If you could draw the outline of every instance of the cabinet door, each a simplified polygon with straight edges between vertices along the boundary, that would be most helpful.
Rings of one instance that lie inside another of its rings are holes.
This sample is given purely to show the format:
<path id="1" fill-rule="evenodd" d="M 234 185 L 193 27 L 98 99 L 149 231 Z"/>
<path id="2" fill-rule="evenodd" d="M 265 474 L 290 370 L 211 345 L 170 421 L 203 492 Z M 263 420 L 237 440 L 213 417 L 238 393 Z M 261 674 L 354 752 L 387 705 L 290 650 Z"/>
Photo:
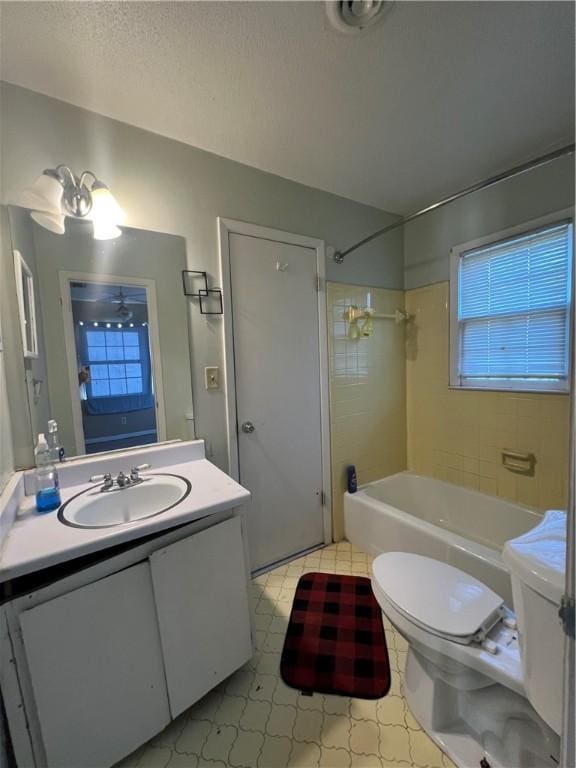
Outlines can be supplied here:
<path id="1" fill-rule="evenodd" d="M 157 620 L 154 605 L 149 565 L 146 561 L 40 605 L 21 614 L 20 619 L 23 637 L 48 765 L 54 768 L 79 768 L 110 766 L 135 749 L 164 727 L 170 720 Z"/>
<path id="2" fill-rule="evenodd" d="M 239 518 L 233 518 L 155 552 L 150 559 L 165 665 L 171 713 L 174 718 L 246 662 L 252 655 L 247 577 L 244 559 L 244 551 Z"/>

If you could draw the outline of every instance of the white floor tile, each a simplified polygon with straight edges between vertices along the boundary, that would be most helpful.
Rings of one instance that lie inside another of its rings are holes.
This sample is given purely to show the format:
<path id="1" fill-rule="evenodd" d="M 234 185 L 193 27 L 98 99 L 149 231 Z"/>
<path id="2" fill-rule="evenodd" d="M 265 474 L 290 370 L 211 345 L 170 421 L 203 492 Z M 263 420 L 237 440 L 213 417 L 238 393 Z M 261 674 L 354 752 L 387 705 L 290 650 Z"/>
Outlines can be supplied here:
<path id="1" fill-rule="evenodd" d="M 385 725 L 398 725 L 407 726 L 405 718 L 407 707 L 403 698 L 399 696 L 389 695 L 378 701 L 377 708 L 377 718 L 380 724 Z"/>
<path id="2" fill-rule="evenodd" d="M 263 613 L 257 612 L 254 617 L 254 625 L 257 630 L 265 632 L 268 632 L 270 626 L 273 620 L 273 613 Z"/>
<path id="3" fill-rule="evenodd" d="M 227 764 L 229 754 L 238 734 L 237 728 L 233 726 L 221 726 L 214 723 L 202 749 L 202 757 L 208 760 L 222 761 Z"/>
<path id="4" fill-rule="evenodd" d="M 178 754 L 180 753 L 173 752 L 171 756 L 170 760 L 167 764 L 166 768 L 197 768 L 198 764 L 198 757 L 194 755 Z"/>
<path id="5" fill-rule="evenodd" d="M 320 743 L 323 723 L 323 714 L 319 711 L 298 709 L 293 729 L 293 736 L 296 741 L 303 742 L 312 742 L 318 744 Z"/>
<path id="6" fill-rule="evenodd" d="M 240 729 L 251 731 L 256 731 L 264 733 L 266 729 L 266 724 L 270 715 L 272 706 L 270 702 L 264 701 L 255 701 L 249 700 L 241 717 L 239 723 Z"/>
<path id="7" fill-rule="evenodd" d="M 321 758 L 320 765 L 323 768 L 350 768 L 351 764 L 351 754 L 347 749 L 331 748 L 327 748 L 323 746 L 321 749 Z"/>
<path id="8" fill-rule="evenodd" d="M 378 700 L 371 700 L 352 698 L 350 701 L 350 713 L 351 717 L 357 720 L 368 720 L 378 722 L 377 710 Z"/>
<path id="9" fill-rule="evenodd" d="M 380 755 L 387 760 L 392 761 L 403 761 L 411 763 L 409 731 L 401 725 L 392 725 L 390 726 L 380 726 Z"/>
<path id="10" fill-rule="evenodd" d="M 138 764 L 139 768 L 165 768 L 170 760 L 172 755 L 172 751 L 170 748 L 149 746 L 145 750 Z"/>
<path id="11" fill-rule="evenodd" d="M 237 768 L 252 768 L 257 764 L 264 741 L 264 734 L 257 732 L 239 731 L 237 739 L 234 743 L 229 755 L 229 764 Z"/>
<path id="12" fill-rule="evenodd" d="M 259 658 L 256 668 L 256 672 L 259 674 L 264 674 L 273 675 L 277 677 L 279 676 L 281 653 L 276 653 L 264 652 Z"/>
<path id="13" fill-rule="evenodd" d="M 351 757 L 351 764 L 352 768 L 381 768 L 382 764 L 380 758 L 375 755 L 358 755 L 352 752 Z"/>
<path id="14" fill-rule="evenodd" d="M 259 768 L 285 768 L 288 764 L 289 759 L 292 747 L 292 743 L 290 739 L 286 737 L 282 737 L 266 736 L 264 742 L 257 764 Z"/>
<path id="15" fill-rule="evenodd" d="M 227 680 L 225 687 L 225 694 L 233 696 L 242 696 L 247 697 L 253 683 L 255 675 L 254 671 L 247 665 L 246 665 Z"/>
<path id="16" fill-rule="evenodd" d="M 342 749 L 349 751 L 350 747 L 350 734 L 351 722 L 348 717 L 340 715 L 329 715 L 325 714 L 323 721 L 323 726 L 321 736 L 321 742 L 323 746 Z"/>
<path id="17" fill-rule="evenodd" d="M 298 691 L 287 686 L 282 679 L 279 679 L 273 694 L 273 701 L 275 704 L 288 705 L 295 707 L 298 705 L 299 693 Z"/>
<path id="18" fill-rule="evenodd" d="M 351 698 L 333 695 L 324 695 L 323 709 L 326 714 L 350 716 L 351 704 Z"/>
<path id="19" fill-rule="evenodd" d="M 273 736 L 293 738 L 293 730 L 297 712 L 296 707 L 292 706 L 279 705 L 273 704 L 271 712 L 266 727 L 266 731 L 268 735 Z"/>
<path id="20" fill-rule="evenodd" d="M 317 743 L 297 743 L 293 743 L 288 765 L 292 768 L 314 768 L 320 764 L 321 754 L 321 750 Z"/>
<path id="21" fill-rule="evenodd" d="M 356 754 L 375 755 L 379 755 L 379 739 L 380 735 L 378 723 L 368 720 L 361 720 L 351 722 L 350 739 L 350 750 Z"/>
<path id="22" fill-rule="evenodd" d="M 250 699 L 254 700 L 271 702 L 277 682 L 277 678 L 273 675 L 269 674 L 256 674 L 251 688 L 249 694 Z"/>
<path id="23" fill-rule="evenodd" d="M 288 619 L 282 616 L 282 617 L 275 615 L 272 620 L 268 629 L 269 633 L 277 633 L 282 635 L 282 640 L 284 639 L 288 625 Z"/>
<path id="24" fill-rule="evenodd" d="M 204 697 L 192 707 L 189 710 L 189 717 L 198 720 L 213 720 L 214 715 L 220 704 L 223 695 L 219 692 L 211 692 Z"/>
<path id="25" fill-rule="evenodd" d="M 443 768 L 442 757 L 442 753 L 423 731 L 410 731 L 409 737 L 410 743 L 410 753 L 412 761 L 416 766 L 422 766 L 422 768 Z"/>
<path id="26" fill-rule="evenodd" d="M 212 723 L 208 721 L 197 721 L 189 720 L 182 733 L 176 742 L 175 747 L 175 751 L 179 753 L 192 754 L 199 756 L 202 752 L 202 748 L 211 730 Z"/>
<path id="27" fill-rule="evenodd" d="M 316 693 L 312 695 L 306 695 L 300 694 L 298 698 L 298 707 L 304 710 L 315 710 L 322 711 L 325 698 L 323 694 L 318 694 Z"/>
<path id="28" fill-rule="evenodd" d="M 265 641 L 263 645 L 263 651 L 267 653 L 281 653 L 284 645 L 284 634 L 280 634 L 274 633 L 269 632 L 266 637 Z"/>
<path id="29" fill-rule="evenodd" d="M 184 729 L 187 723 L 188 719 L 186 714 L 180 716 L 169 725 L 159 734 L 152 739 L 149 743 L 151 746 L 158 747 L 166 747 L 172 749 L 174 748 L 176 743 Z"/>
<path id="30" fill-rule="evenodd" d="M 247 703 L 247 699 L 239 696 L 231 696 L 225 695 L 222 700 L 220 705 L 215 714 L 214 718 L 214 722 L 219 725 L 232 725 L 236 726 L 239 722 Z"/>

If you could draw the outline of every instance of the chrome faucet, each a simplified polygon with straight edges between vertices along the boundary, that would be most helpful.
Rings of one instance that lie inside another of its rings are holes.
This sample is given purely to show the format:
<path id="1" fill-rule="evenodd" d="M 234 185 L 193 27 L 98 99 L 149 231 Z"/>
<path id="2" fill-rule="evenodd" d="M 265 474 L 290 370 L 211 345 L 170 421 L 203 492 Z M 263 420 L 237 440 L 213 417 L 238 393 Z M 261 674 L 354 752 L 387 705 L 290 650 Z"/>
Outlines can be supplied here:
<path id="1" fill-rule="evenodd" d="M 140 472 L 150 468 L 151 464 L 143 464 L 132 468 L 128 476 L 121 470 L 114 481 L 110 473 L 95 475 L 89 478 L 90 483 L 101 483 L 100 492 L 120 491 L 144 482 L 147 479 L 140 477 Z"/>

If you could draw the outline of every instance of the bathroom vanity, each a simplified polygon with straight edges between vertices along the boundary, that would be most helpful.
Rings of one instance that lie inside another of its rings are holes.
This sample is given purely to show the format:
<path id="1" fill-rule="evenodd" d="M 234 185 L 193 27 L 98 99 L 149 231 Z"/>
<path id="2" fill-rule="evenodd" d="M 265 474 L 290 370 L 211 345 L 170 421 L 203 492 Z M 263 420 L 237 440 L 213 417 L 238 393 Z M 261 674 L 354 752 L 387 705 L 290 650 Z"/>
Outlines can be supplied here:
<path id="1" fill-rule="evenodd" d="M 62 502 L 90 493 L 94 504 L 108 504 L 99 487 L 87 491 L 89 475 L 129 470 L 131 464 L 151 463 L 142 478 L 176 475 L 189 484 L 189 492 L 169 509 L 138 520 L 97 527 L 77 527 L 65 524 L 56 512 L 41 516 L 32 513 L 33 497 L 21 495 L 0 554 L 0 582 L 3 602 L 0 613 L 0 666 L 3 700 L 17 766 L 112 766 L 155 734 L 252 657 L 252 648 L 248 588 L 249 576 L 241 506 L 250 494 L 205 459 L 201 440 L 72 462 L 61 471 Z M 120 496 L 127 499 L 135 488 L 115 491 L 114 505 Z M 3 511 L 4 526 L 11 513 L 9 503 Z"/>

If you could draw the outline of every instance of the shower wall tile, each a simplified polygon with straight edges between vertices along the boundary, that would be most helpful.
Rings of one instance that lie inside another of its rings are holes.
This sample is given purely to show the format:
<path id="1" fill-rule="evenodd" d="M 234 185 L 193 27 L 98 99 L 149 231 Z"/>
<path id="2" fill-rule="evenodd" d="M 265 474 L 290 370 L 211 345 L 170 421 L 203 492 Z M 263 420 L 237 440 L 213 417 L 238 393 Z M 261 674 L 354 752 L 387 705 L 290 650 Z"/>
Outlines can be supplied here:
<path id="1" fill-rule="evenodd" d="M 406 397 L 405 374 L 405 324 L 398 325 L 392 320 L 375 320 L 371 337 L 352 340 L 348 337 L 349 325 L 342 317 L 347 306 L 366 307 L 370 301 L 376 313 L 388 314 L 404 307 L 404 291 L 332 283 L 327 283 L 328 324 L 332 477 L 332 506 L 334 539 L 339 541 L 344 535 L 343 512 L 343 495 L 346 485 L 346 467 L 351 464 L 356 465 L 359 483 L 365 483 L 406 469 Z"/>
<path id="2" fill-rule="evenodd" d="M 448 388 L 449 372 L 449 283 L 443 282 L 406 292 L 406 309 L 414 317 L 406 327 L 407 443 L 408 468 L 413 471 L 502 497 L 542 510 L 565 507 L 568 473 L 569 399 L 567 395 L 454 390 Z M 534 478 L 515 474 L 501 466 L 501 453 L 505 449 L 534 453 L 537 461 Z"/>

